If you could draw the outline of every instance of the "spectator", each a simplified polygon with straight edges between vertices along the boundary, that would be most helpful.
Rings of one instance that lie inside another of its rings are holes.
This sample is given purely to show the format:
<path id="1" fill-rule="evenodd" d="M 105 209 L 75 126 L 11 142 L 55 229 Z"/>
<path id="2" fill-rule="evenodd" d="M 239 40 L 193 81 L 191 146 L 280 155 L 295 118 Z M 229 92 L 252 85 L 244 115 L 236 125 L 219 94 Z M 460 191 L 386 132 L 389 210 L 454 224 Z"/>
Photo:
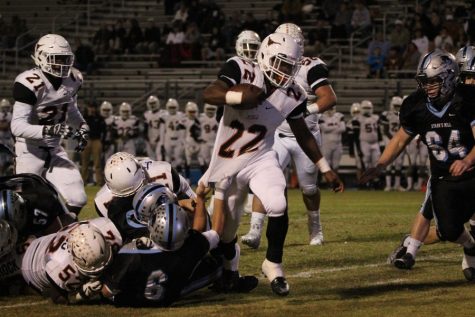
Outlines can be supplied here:
<path id="1" fill-rule="evenodd" d="M 407 46 L 402 58 L 402 65 L 401 69 L 409 72 L 413 75 L 415 68 L 416 70 L 421 56 L 415 43 L 412 40 Z"/>
<path id="2" fill-rule="evenodd" d="M 371 27 L 371 22 L 370 13 L 368 9 L 364 6 L 361 0 L 357 0 L 356 2 L 355 0 L 355 8 L 353 12 L 351 22 L 352 32 L 356 31 L 357 30 L 361 30 L 362 35 L 366 35 L 369 34 Z"/>
<path id="3" fill-rule="evenodd" d="M 434 41 L 435 37 L 439 34 L 442 28 L 442 23 L 441 19 L 439 15 L 436 11 L 432 11 L 430 18 L 430 22 L 427 31 L 424 33 L 426 34 L 429 41 Z"/>
<path id="4" fill-rule="evenodd" d="M 435 37 L 434 42 L 435 48 L 444 49 L 442 50 L 450 51 L 447 47 L 453 48 L 454 43 L 452 38 L 448 33 L 448 31 L 446 27 L 442 27 L 442 28 L 439 34 Z"/>
<path id="5" fill-rule="evenodd" d="M 79 38 L 76 41 L 76 45 L 77 47 L 75 53 L 75 67 L 82 72 L 85 72 L 87 75 L 91 75 L 94 69 L 94 65 L 95 57 L 94 53 L 91 47 L 81 42 Z"/>
<path id="6" fill-rule="evenodd" d="M 429 41 L 426 35 L 423 34 L 421 29 L 416 29 L 414 32 L 414 37 L 412 41 L 416 46 L 418 50 L 421 55 L 425 55 L 428 51 L 429 47 Z M 416 65 L 414 69 L 416 69 L 418 65 Z"/>
<path id="7" fill-rule="evenodd" d="M 110 46 L 111 45 L 110 41 L 113 37 L 113 30 L 112 30 L 108 27 L 106 23 L 102 23 L 101 27 L 97 30 L 93 38 L 92 42 L 94 47 L 94 51 L 100 54 L 104 54 L 109 52 Z"/>
<path id="8" fill-rule="evenodd" d="M 400 52 L 404 51 L 406 47 L 406 46 L 410 39 L 410 35 L 408 29 L 404 26 L 403 21 L 399 20 L 395 21 L 393 30 L 391 32 L 389 37 L 390 39 L 391 45 L 397 47 Z"/>
<path id="9" fill-rule="evenodd" d="M 126 26 L 124 40 L 124 49 L 126 54 L 129 53 L 135 53 L 137 44 L 139 44 L 143 39 L 143 34 L 138 22 L 136 19 L 128 19 L 126 23 Z"/>
<path id="10" fill-rule="evenodd" d="M 368 57 L 369 73 L 368 78 L 381 78 L 383 77 L 384 67 L 385 58 L 380 47 L 375 47 L 372 52 L 370 56 Z"/>
<path id="11" fill-rule="evenodd" d="M 172 23 L 177 22 L 177 21 L 183 23 L 181 24 L 185 24 L 187 22 L 189 14 L 188 13 L 188 7 L 186 3 L 184 2 L 183 1 L 180 5 L 179 9 L 176 12 L 174 17 L 172 21 Z"/>
<path id="12" fill-rule="evenodd" d="M 144 31 L 143 42 L 139 43 L 137 50 L 142 53 L 149 53 L 153 54 L 157 53 L 160 46 L 161 40 L 161 36 L 160 27 L 156 26 L 154 18 L 149 18 L 147 26 Z"/>
<path id="13" fill-rule="evenodd" d="M 397 72 L 400 68 L 402 63 L 402 57 L 400 52 L 398 48 L 396 47 L 391 47 L 385 62 L 385 70 L 388 75 L 389 78 L 398 78 L 399 76 Z"/>
<path id="14" fill-rule="evenodd" d="M 186 47 L 188 58 L 197 59 L 201 58 L 200 57 L 201 46 L 200 44 L 201 38 L 201 34 L 196 23 L 194 22 L 188 24 L 186 29 L 184 41 Z"/>
<path id="15" fill-rule="evenodd" d="M 179 22 L 175 22 L 173 23 L 173 27 L 172 29 L 168 35 L 166 40 L 166 44 L 169 45 L 183 44 L 185 35 L 182 29 L 182 24 Z"/>
<path id="16" fill-rule="evenodd" d="M 388 41 L 384 40 L 383 35 L 381 32 L 376 32 L 368 47 L 367 57 L 369 58 L 373 53 L 375 48 L 380 48 L 381 54 L 381 55 L 386 56 L 387 56 L 390 46 L 391 48 L 391 43 Z"/>
<path id="17" fill-rule="evenodd" d="M 351 29 L 351 25 L 352 13 L 348 6 L 347 2 L 342 2 L 336 15 L 334 19 L 331 32 L 332 34 L 332 38 L 337 38 L 344 39 L 348 38 Z"/>
<path id="18" fill-rule="evenodd" d="M 215 27 L 212 31 L 211 35 L 208 40 L 204 44 L 202 51 L 202 60 L 207 61 L 211 60 L 222 61 L 225 55 L 225 52 L 223 48 L 225 44 L 225 40 L 217 27 Z"/>
<path id="19" fill-rule="evenodd" d="M 102 160 L 102 146 L 106 133 L 106 125 L 103 117 L 98 112 L 96 103 L 90 103 L 87 105 L 86 114 L 83 116 L 90 128 L 89 140 L 84 150 L 81 154 L 81 175 L 85 184 L 89 184 L 89 163 L 92 158 L 96 185 L 102 186 L 104 183 Z"/>
<path id="20" fill-rule="evenodd" d="M 284 0 L 282 4 L 281 11 L 281 22 L 293 22 L 297 24 L 301 24 L 302 2 L 299 0 Z"/>
<path id="21" fill-rule="evenodd" d="M 182 46 L 184 42 L 185 36 L 182 27 L 181 22 L 177 21 L 173 23 L 173 27 L 167 37 L 166 41 L 167 47 L 167 51 L 164 55 L 163 62 L 167 63 L 171 66 L 177 66 L 182 58 Z"/>

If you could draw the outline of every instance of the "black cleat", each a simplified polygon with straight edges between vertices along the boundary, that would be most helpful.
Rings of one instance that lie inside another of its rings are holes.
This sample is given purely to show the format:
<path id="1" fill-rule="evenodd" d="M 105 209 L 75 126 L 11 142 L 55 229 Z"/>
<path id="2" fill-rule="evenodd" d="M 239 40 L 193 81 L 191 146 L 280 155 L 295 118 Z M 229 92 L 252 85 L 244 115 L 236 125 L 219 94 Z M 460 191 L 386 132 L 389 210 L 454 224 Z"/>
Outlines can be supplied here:
<path id="1" fill-rule="evenodd" d="M 214 283 L 214 284 L 209 288 L 217 292 L 228 293 L 236 292 L 234 293 L 246 293 L 252 290 L 257 287 L 258 283 L 258 279 L 254 276 L 240 276 L 238 271 L 224 270 L 221 278 Z"/>
<path id="2" fill-rule="evenodd" d="M 475 279 L 475 269 L 471 267 L 468 268 L 464 269 L 463 268 L 463 273 L 466 280 L 470 281 L 474 281 Z"/>
<path id="3" fill-rule="evenodd" d="M 394 264 L 395 260 L 401 258 L 407 251 L 407 247 L 404 246 L 404 243 L 407 238 L 411 236 L 408 234 L 406 234 L 401 241 L 398 247 L 388 256 L 387 261 L 388 264 Z"/>
<path id="4" fill-rule="evenodd" d="M 271 287 L 273 292 L 278 295 L 281 296 L 287 296 L 289 293 L 289 285 L 286 280 L 285 277 L 279 276 L 280 277 L 276 277 L 271 283 Z"/>
<path id="5" fill-rule="evenodd" d="M 413 267 L 415 263 L 415 260 L 412 255 L 413 254 L 407 253 L 400 258 L 397 258 L 394 262 L 395 267 L 401 269 L 409 270 Z"/>

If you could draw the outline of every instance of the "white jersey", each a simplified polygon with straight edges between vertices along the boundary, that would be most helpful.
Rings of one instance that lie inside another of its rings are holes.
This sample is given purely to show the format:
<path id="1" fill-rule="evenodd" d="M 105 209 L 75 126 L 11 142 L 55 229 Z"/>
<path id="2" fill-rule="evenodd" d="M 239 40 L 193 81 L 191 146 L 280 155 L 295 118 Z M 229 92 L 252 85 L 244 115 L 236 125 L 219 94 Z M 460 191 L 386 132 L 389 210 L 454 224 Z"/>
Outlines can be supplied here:
<path id="1" fill-rule="evenodd" d="M 177 112 L 177 113 L 173 115 L 169 114 L 165 117 L 164 121 L 165 127 L 165 132 L 164 141 L 176 141 L 184 137 L 184 128 L 185 130 L 184 122 L 185 116 L 183 112 Z M 181 142 L 183 141 L 182 139 Z"/>
<path id="2" fill-rule="evenodd" d="M 203 113 L 204 114 L 201 114 L 199 118 L 201 126 L 201 136 L 202 140 L 206 142 L 208 144 L 214 144 L 214 140 L 215 141 L 218 128 L 218 123 L 216 119 L 216 116 L 210 117 Z"/>
<path id="3" fill-rule="evenodd" d="M 186 180 L 182 176 L 175 172 L 172 172 L 172 167 L 170 163 L 163 161 L 156 161 L 149 159 L 144 159 L 139 161 L 146 173 L 149 183 L 155 183 L 163 185 L 167 187 L 176 194 L 178 198 L 194 198 L 196 195 Z M 97 193 L 94 199 L 96 210 L 101 217 L 108 217 L 108 206 L 111 200 L 115 197 L 106 185 L 103 185 L 101 189 Z"/>
<path id="4" fill-rule="evenodd" d="M 320 118 L 319 125 L 320 123 L 320 129 L 322 134 L 322 138 L 325 143 L 341 143 L 342 139 L 342 135 L 346 129 L 346 125 L 344 119 L 344 114 L 337 112 L 330 116 L 326 111 Z"/>
<path id="5" fill-rule="evenodd" d="M 353 128 L 358 129 L 359 127 L 359 140 L 363 142 L 372 143 L 370 144 L 378 143 L 379 116 L 374 114 L 368 117 L 360 114 L 353 119 L 352 124 Z"/>
<path id="6" fill-rule="evenodd" d="M 308 96 L 308 104 L 315 102 L 316 96 L 314 91 L 318 88 L 329 84 L 328 79 L 328 70 L 325 63 L 320 59 L 316 57 L 302 57 L 300 68 L 296 76 L 295 80 L 306 92 Z M 311 114 L 306 117 L 305 120 L 310 130 L 313 134 L 317 134 L 319 130 L 319 114 Z M 278 132 L 288 137 L 293 137 L 293 134 L 288 124 L 285 120 L 278 128 Z"/>
<path id="7" fill-rule="evenodd" d="M 139 119 L 135 115 L 131 115 L 130 117 L 124 120 L 120 116 L 116 116 L 113 121 L 112 127 L 116 136 L 124 141 L 136 137 L 139 131 Z"/>
<path id="8" fill-rule="evenodd" d="M 61 86 L 56 90 L 47 78 L 39 68 L 33 68 L 18 75 L 15 80 L 15 87 L 19 84 L 26 87 L 25 93 L 29 90 L 28 96 L 15 96 L 16 101 L 13 107 L 12 126 L 12 132 L 16 138 L 16 142 L 24 142 L 30 145 L 38 146 L 59 147 L 61 138 L 60 136 L 48 137 L 43 137 L 43 126 L 61 123 L 66 123 L 77 129 L 84 120 L 77 107 L 77 93 L 82 84 L 83 80 L 81 73 L 77 69 L 72 68 L 71 75 L 67 78 L 63 78 Z M 35 100 L 29 101 L 34 94 Z"/>
<path id="9" fill-rule="evenodd" d="M 147 124 L 147 139 L 150 144 L 155 145 L 160 141 L 160 132 L 161 124 L 163 124 L 164 123 L 163 118 L 165 116 L 166 112 L 165 110 L 161 110 L 154 112 L 150 111 L 152 110 L 147 110 L 144 114 L 145 123 Z"/>
<path id="10" fill-rule="evenodd" d="M 216 182 L 234 175 L 246 166 L 260 159 L 264 153 L 271 151 L 274 141 L 274 134 L 278 126 L 288 117 L 298 117 L 303 115 L 307 97 L 305 92 L 299 84 L 292 83 L 287 89 L 277 89 L 255 108 L 247 110 L 240 110 L 227 105 L 224 109 L 223 117 L 220 122 L 209 168 L 208 178 L 202 181 Z M 264 74 L 256 65 L 245 61 L 238 57 L 233 57 L 226 62 L 227 65 L 223 66 L 218 77 L 230 85 L 234 85 L 238 83 L 249 83 L 265 90 Z"/>
<path id="11" fill-rule="evenodd" d="M 382 125 L 384 125 L 388 127 L 389 138 L 392 138 L 396 133 L 399 130 L 400 126 L 399 116 L 398 112 L 392 111 L 384 111 L 381 115 L 380 121 Z"/>
<path id="12" fill-rule="evenodd" d="M 33 241 L 28 248 L 23 258 L 22 265 L 22 273 L 24 278 L 27 283 L 42 294 L 47 295 L 49 290 L 53 288 L 52 282 L 58 287 L 69 292 L 77 290 L 88 278 L 80 273 L 77 269 L 74 263 L 71 255 L 67 248 L 67 239 L 70 232 L 80 224 L 88 223 L 98 229 L 113 248 L 113 250 L 118 250 L 122 245 L 122 237 L 113 222 L 106 218 L 101 217 L 90 220 L 74 223 L 64 228 L 59 232 L 39 238 Z"/>

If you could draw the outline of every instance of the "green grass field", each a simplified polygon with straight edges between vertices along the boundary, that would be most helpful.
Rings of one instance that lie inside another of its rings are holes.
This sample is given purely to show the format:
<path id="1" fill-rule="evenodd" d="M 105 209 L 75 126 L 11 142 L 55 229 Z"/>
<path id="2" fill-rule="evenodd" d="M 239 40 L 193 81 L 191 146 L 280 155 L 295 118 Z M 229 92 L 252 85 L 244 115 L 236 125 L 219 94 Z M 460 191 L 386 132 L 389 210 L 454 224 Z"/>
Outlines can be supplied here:
<path id="1" fill-rule="evenodd" d="M 407 193 L 372 191 L 349 191 L 342 194 L 335 194 L 329 191 L 322 191 L 322 221 L 324 230 L 325 244 L 319 247 L 309 247 L 306 220 L 306 212 L 298 190 L 289 190 L 290 224 L 284 256 L 284 265 L 291 289 L 290 295 L 283 298 L 273 295 L 268 281 L 261 276 L 260 267 L 265 255 L 266 242 L 264 241 L 259 250 L 251 250 L 245 246 L 241 247 L 241 273 L 260 276 L 260 285 L 250 294 L 217 294 L 205 289 L 190 295 L 170 308 L 142 309 L 120 309 L 105 305 L 57 306 L 37 296 L 29 296 L 0 298 L 0 316 L 227 316 L 379 316 L 474 316 L 470 301 L 475 299 L 474 285 L 466 282 L 461 271 L 462 248 L 449 243 L 440 243 L 423 247 L 418 256 L 416 266 L 410 271 L 401 271 L 385 263 L 387 256 L 398 244 L 403 234 L 407 232 L 423 198 L 423 193 Z M 97 188 L 88 187 L 89 203 L 83 212 L 82 218 L 95 217 L 92 199 Z M 249 216 L 244 216 L 239 234 L 247 233 Z"/>

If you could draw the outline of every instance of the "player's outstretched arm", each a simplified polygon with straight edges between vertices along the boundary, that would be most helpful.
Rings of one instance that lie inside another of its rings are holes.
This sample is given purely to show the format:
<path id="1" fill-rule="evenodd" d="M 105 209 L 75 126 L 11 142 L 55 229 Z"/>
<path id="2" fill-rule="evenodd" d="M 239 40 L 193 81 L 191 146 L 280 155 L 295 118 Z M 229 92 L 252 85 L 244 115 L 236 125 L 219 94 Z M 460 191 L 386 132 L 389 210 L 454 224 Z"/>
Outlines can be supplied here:
<path id="1" fill-rule="evenodd" d="M 220 80 L 215 80 L 214 82 L 207 86 L 203 92 L 203 99 L 205 103 L 207 103 L 215 105 L 222 105 L 226 103 L 226 94 L 229 88 L 229 87 L 224 81 Z"/>
<path id="2" fill-rule="evenodd" d="M 364 184 L 375 178 L 379 176 L 384 169 L 392 162 L 393 162 L 409 143 L 413 138 L 413 137 L 406 132 L 402 127 L 398 131 L 390 141 L 386 147 L 384 151 L 380 157 L 375 167 L 370 168 L 365 171 L 361 177 L 359 181 L 360 184 Z"/>

